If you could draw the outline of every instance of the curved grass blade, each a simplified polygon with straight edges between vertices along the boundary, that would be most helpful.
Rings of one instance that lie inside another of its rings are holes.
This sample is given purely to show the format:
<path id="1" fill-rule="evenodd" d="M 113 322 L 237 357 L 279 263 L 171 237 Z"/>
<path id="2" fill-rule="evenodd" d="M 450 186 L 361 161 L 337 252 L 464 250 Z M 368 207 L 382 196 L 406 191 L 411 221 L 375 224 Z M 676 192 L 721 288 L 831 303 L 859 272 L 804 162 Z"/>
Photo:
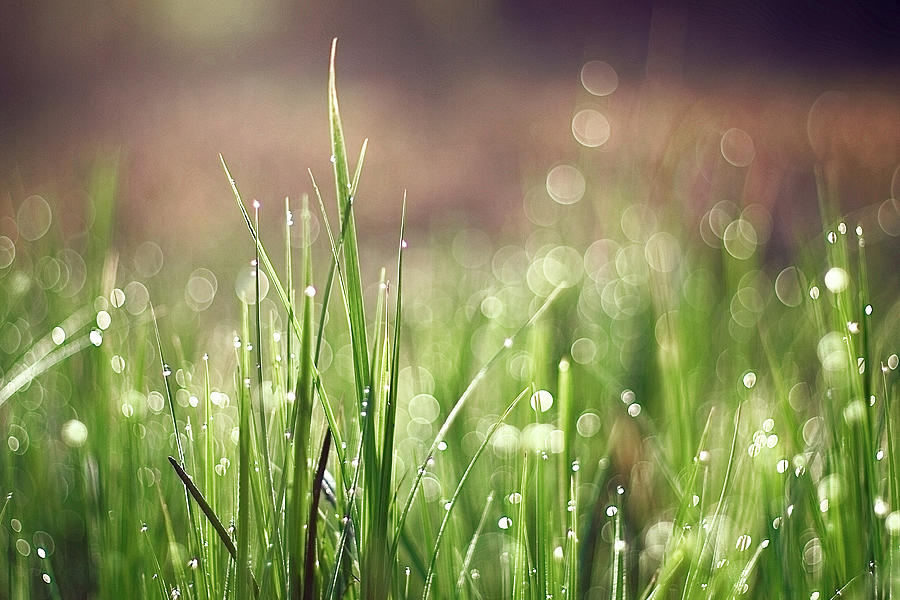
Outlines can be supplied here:
<path id="1" fill-rule="evenodd" d="M 420 464 L 403 509 L 400 514 L 396 527 L 396 531 L 402 530 L 428 465 L 428 461 L 432 458 L 458 415 L 472 394 L 493 364 L 497 362 L 502 355 L 513 346 L 516 339 L 545 312 L 557 297 L 566 284 L 562 283 L 553 290 L 538 309 L 527 322 L 520 327 L 514 334 L 506 339 L 499 349 L 495 352 L 475 375 L 452 408 L 433 441 L 424 461 Z M 390 553 L 391 560 L 395 559 L 400 536 L 396 535 Z"/>
<path id="2" fill-rule="evenodd" d="M 456 584 L 456 592 L 460 593 L 469 573 L 469 567 L 471 563 L 477 543 L 484 529 L 486 523 L 490 508 L 493 502 L 494 496 L 493 491 L 487 496 L 484 508 L 477 527 L 469 543 L 459 574 Z"/>
<path id="3" fill-rule="evenodd" d="M 444 533 L 457 501 L 465 484 L 468 480 L 472 470 L 493 436 L 515 407 L 527 393 L 530 388 L 524 388 L 507 408 L 503 414 L 489 429 L 483 441 L 470 461 L 445 509 L 444 515 L 435 540 L 431 558 L 426 576 L 422 599 L 427 600 L 431 587 L 434 574 L 434 570 Z"/>

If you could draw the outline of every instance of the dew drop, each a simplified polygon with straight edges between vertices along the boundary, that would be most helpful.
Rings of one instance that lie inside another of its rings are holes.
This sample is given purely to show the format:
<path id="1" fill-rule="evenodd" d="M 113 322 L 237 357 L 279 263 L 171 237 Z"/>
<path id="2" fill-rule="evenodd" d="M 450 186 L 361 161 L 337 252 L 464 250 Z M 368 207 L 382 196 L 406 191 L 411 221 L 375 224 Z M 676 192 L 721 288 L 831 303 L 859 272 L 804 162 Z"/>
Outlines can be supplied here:
<path id="1" fill-rule="evenodd" d="M 55 345 L 60 345 L 64 342 L 66 338 L 66 334 L 65 330 L 61 327 L 57 326 L 58 327 L 54 327 L 51 333 L 51 338 Z"/>
<path id="2" fill-rule="evenodd" d="M 102 335 L 100 331 L 96 330 L 92 330 L 89 335 L 89 339 L 91 343 L 95 346 L 99 347 L 102 343 Z"/>
<path id="3" fill-rule="evenodd" d="M 498 528 L 505 530 L 509 529 L 512 525 L 512 519 L 507 516 L 502 516 L 498 521 Z"/>
<path id="4" fill-rule="evenodd" d="M 45 573 L 42 574 L 42 579 L 44 583 L 49 584 L 51 583 L 51 578 L 49 574 Z"/>
<path id="5" fill-rule="evenodd" d="M 618 508 L 614 505 L 609 505 L 606 509 L 606 514 L 608 517 L 612 517 L 616 515 L 618 512 Z"/>
<path id="6" fill-rule="evenodd" d="M 757 377 L 756 373 L 752 371 L 747 371 L 743 376 L 742 381 L 745 388 L 751 389 L 755 386 L 757 381 Z"/>
<path id="7" fill-rule="evenodd" d="M 106 310 L 102 310 L 97 313 L 96 320 L 97 325 L 100 330 L 104 330 L 108 329 L 111 324 L 111 316 Z"/>

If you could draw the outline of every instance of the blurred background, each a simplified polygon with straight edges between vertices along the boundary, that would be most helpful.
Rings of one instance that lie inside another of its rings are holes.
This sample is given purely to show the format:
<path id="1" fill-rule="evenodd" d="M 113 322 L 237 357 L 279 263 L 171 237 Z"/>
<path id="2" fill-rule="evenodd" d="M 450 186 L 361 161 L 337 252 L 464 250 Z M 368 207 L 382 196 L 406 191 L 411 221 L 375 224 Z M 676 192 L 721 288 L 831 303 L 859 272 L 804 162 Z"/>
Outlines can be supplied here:
<path id="1" fill-rule="evenodd" d="M 36 193 L 47 201 L 70 236 L 77 236 L 90 220 L 89 175 L 98 165 L 112 165 L 117 173 L 118 204 L 113 244 L 124 251 L 150 243 L 149 254 L 180 257 L 167 274 L 223 262 L 221 240 L 244 234 L 216 155 L 223 152 L 246 198 L 263 202 L 263 220 L 280 220 L 282 198 L 311 191 L 307 167 L 330 189 L 325 92 L 329 41 L 339 37 L 338 76 L 346 133 L 351 149 L 370 137 L 370 151 L 357 209 L 363 230 L 394 242 L 403 190 L 409 190 L 409 216 L 420 234 L 453 224 L 512 234 L 534 224 L 527 197 L 560 162 L 586 165 L 604 190 L 627 186 L 637 202 L 683 202 L 689 229 L 697 232 L 696 217 L 720 200 L 761 203 L 771 211 L 776 252 L 781 231 L 793 237 L 820 229 L 813 168 L 820 164 L 835 196 L 847 212 L 897 197 L 900 159 L 900 6 L 865 2 L 722 3 L 703 0 L 681 3 L 583 1 L 560 3 L 533 1 L 436 2 L 405 0 L 384 3 L 209 0 L 144 2 L 91 0 L 75 3 L 52 0 L 38 3 L 6 3 L 0 29 L 0 234 L 16 240 L 14 216 L 25 199 Z M 725 159 L 743 179 L 743 193 L 717 198 L 707 169 Z"/>

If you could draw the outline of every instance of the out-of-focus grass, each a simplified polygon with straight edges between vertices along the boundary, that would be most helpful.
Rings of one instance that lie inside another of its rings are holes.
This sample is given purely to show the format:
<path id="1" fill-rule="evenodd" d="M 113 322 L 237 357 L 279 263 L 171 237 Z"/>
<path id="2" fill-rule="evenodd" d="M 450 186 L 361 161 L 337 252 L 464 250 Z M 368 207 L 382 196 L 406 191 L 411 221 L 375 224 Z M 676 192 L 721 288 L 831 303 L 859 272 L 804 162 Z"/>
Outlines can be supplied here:
<path id="1" fill-rule="evenodd" d="M 797 242 L 792 256 L 765 256 L 772 218 L 754 201 L 712 203 L 695 224 L 677 206 L 640 201 L 653 181 L 633 180 L 626 168 L 615 181 L 593 179 L 595 153 L 549 171 L 544 197 L 528 196 L 526 212 L 535 226 L 521 239 L 496 240 L 477 230 L 444 231 L 428 241 L 398 226 L 395 259 L 373 280 L 361 266 L 367 235 L 354 227 L 353 205 L 364 200 L 363 151 L 352 157 L 344 143 L 332 63 L 328 99 L 335 194 L 310 185 L 312 200 L 287 201 L 280 230 L 261 229 L 258 213 L 282 208 L 243 202 L 238 165 L 226 176 L 250 235 L 242 240 L 222 240 L 223 252 L 244 253 L 249 266 L 237 276 L 238 321 L 200 325 L 185 316 L 208 306 L 219 285 L 217 276 L 198 268 L 186 283 L 148 289 L 140 280 L 157 265 L 157 246 L 139 247 L 133 261 L 120 259 L 113 244 L 117 165 L 104 162 L 89 183 L 93 217 L 84 238 L 63 246 L 50 203 L 36 195 L 17 203 L 14 235 L 0 237 L 0 361 L 0 492 L 1 597 L 310 598 L 566 598 L 897 597 L 900 592 L 900 483 L 896 471 L 898 306 L 891 261 L 895 256 L 896 202 L 879 203 L 852 220 L 838 217 L 827 173 L 820 178 L 823 236 Z M 723 141 L 722 154 L 707 173 L 723 197 L 740 195 L 741 137 Z"/>

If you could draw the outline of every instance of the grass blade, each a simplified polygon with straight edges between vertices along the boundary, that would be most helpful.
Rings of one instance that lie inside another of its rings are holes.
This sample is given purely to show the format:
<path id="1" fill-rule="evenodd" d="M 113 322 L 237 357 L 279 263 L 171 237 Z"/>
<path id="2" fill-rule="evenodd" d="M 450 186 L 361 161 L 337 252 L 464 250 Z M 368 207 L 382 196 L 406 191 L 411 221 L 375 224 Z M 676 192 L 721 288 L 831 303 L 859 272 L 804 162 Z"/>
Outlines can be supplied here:
<path id="1" fill-rule="evenodd" d="M 527 394 L 529 388 L 524 388 L 510 404 L 500 418 L 492 424 L 481 444 L 471 459 L 445 509 L 444 513 L 432 551 L 431 557 L 425 579 L 425 584 L 421 600 L 427 600 L 433 579 L 435 566 L 445 530 L 464 486 L 468 480 L 475 465 L 496 432 L 517 405 Z"/>

